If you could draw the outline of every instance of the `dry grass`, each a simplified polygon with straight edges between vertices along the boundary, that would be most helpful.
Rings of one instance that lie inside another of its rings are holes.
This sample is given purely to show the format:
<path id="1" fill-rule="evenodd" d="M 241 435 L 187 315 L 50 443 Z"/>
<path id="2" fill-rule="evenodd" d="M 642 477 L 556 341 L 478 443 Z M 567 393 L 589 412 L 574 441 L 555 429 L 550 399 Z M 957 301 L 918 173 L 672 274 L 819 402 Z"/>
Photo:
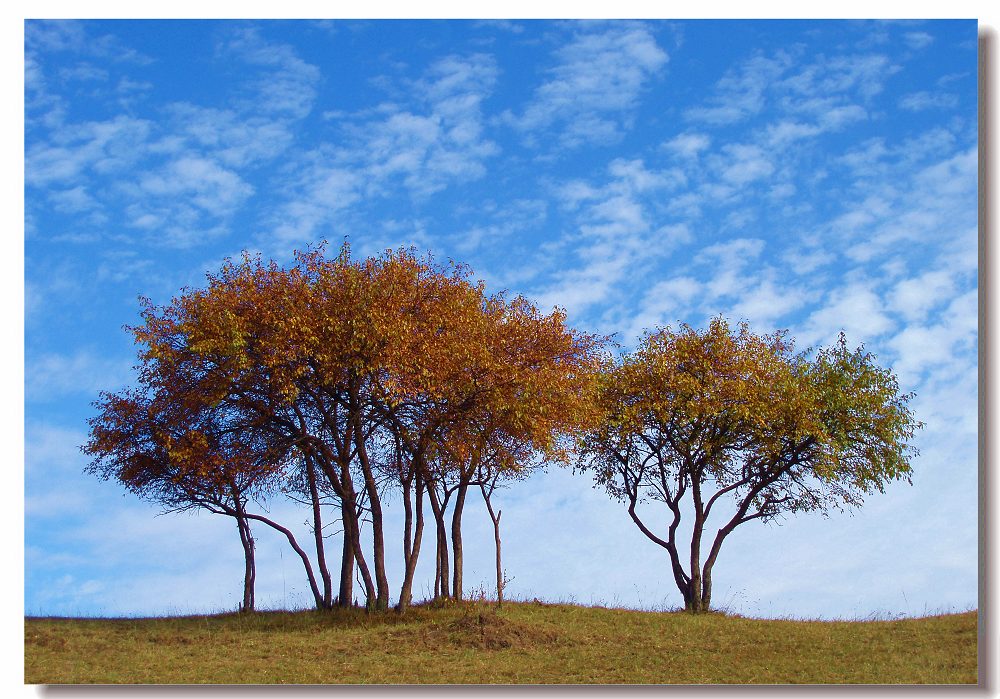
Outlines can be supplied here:
<path id="1" fill-rule="evenodd" d="M 441 608 L 417 607 L 402 615 L 392 612 L 369 615 L 360 610 L 325 612 L 276 612 L 140 619 L 25 619 L 25 682 L 34 684 L 94 683 L 684 683 L 975 683 L 977 679 L 977 618 L 975 612 L 895 621 L 830 622 L 751 619 L 718 614 L 694 615 L 531 603 L 506 604 L 501 611 L 483 602 Z"/>

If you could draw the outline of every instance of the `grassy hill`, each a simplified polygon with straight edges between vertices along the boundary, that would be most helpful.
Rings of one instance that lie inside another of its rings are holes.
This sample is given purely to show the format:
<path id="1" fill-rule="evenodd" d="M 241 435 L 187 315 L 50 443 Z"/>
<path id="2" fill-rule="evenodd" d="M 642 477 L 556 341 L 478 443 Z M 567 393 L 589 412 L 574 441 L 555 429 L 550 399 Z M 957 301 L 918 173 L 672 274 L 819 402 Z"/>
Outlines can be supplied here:
<path id="1" fill-rule="evenodd" d="M 467 603 L 459 606 L 411 608 L 404 616 L 393 612 L 369 615 L 358 609 L 329 612 L 276 612 L 140 619 L 25 618 L 25 683 L 756 683 L 975 683 L 977 679 L 977 617 L 975 612 L 895 621 L 830 622 L 752 619 L 718 614 L 657 613 L 556 604 L 508 603 L 499 611 L 486 603 Z"/>

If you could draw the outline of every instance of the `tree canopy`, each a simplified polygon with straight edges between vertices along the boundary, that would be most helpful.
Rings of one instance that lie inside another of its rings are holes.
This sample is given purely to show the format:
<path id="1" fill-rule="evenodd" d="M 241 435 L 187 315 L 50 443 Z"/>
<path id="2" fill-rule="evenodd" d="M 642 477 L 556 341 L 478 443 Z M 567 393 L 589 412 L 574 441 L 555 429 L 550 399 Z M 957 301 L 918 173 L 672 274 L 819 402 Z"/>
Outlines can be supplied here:
<path id="1" fill-rule="evenodd" d="M 284 533 L 303 560 L 318 607 L 335 603 L 322 534 L 322 505 L 334 498 L 345 533 L 338 602 L 350 605 L 355 564 L 364 583 L 367 603 L 376 609 L 388 605 L 382 502 L 385 488 L 401 487 L 408 515 L 418 514 L 403 536 L 407 575 L 398 599 L 408 603 L 422 526 L 422 496 L 428 493 L 438 526 L 438 593 L 462 597 L 461 515 L 465 494 L 488 461 L 492 477 L 505 472 L 514 476 L 538 455 L 565 460 L 571 437 L 588 413 L 587 393 L 603 340 L 568 328 L 562 310 L 543 313 L 526 298 L 487 293 L 463 265 L 440 265 L 405 249 L 357 261 L 345 245 L 334 259 L 326 258 L 322 248 L 299 254 L 288 268 L 248 255 L 225 264 L 204 289 L 185 290 L 162 308 L 144 301 L 141 324 L 130 329 L 140 347 L 138 387 L 118 394 L 102 394 L 85 451 L 93 457 L 90 470 L 170 507 L 202 507 L 238 518 L 250 575 L 252 551 L 248 520 L 260 521 Z M 302 491 L 312 503 L 318 579 L 309 558 L 288 529 L 261 515 L 246 512 L 247 498 L 266 496 L 277 489 Z M 445 510 L 450 493 L 456 493 L 452 524 L 454 579 L 449 587 Z M 371 568 L 359 536 L 364 518 L 372 522 Z M 204 497 L 228 492 L 235 500 Z"/>
<path id="2" fill-rule="evenodd" d="M 674 579 L 688 609 L 699 612 L 711 607 L 712 571 L 724 539 L 739 525 L 755 519 L 770 520 L 781 514 L 861 505 L 865 494 L 882 491 L 890 481 L 910 478 L 910 460 L 916 452 L 909 443 L 919 425 L 907 406 L 912 394 L 901 393 L 894 375 L 861 347 L 850 351 L 842 334 L 837 344 L 813 353 L 795 353 L 791 341 L 782 333 L 755 335 L 745 323 L 733 331 L 725 320 L 716 317 L 703 332 L 684 325 L 677 332 L 667 327 L 647 334 L 636 351 L 606 364 L 597 392 L 600 421 L 582 439 L 577 465 L 626 505 L 631 518 L 647 537 L 668 551 Z M 670 511 L 666 532 L 649 525 L 639 513 L 642 502 L 659 502 Z M 677 535 L 685 514 L 691 518 L 690 555 L 684 561 Z M 702 561 L 704 533 L 713 512 L 720 523 Z"/>

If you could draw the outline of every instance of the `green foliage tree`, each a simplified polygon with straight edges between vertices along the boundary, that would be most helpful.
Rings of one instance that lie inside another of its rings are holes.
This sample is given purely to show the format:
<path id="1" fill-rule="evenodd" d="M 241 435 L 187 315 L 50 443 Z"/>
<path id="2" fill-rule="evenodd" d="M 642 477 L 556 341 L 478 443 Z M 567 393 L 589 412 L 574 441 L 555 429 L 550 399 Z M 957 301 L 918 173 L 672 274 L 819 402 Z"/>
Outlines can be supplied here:
<path id="1" fill-rule="evenodd" d="M 677 331 L 666 328 L 647 334 L 636 351 L 606 365 L 597 389 L 598 421 L 581 442 L 577 465 L 626 506 L 630 516 L 645 536 L 668 551 L 673 577 L 689 612 L 708 611 L 712 596 L 712 571 L 724 541 L 738 525 L 755 520 L 769 521 L 785 513 L 860 506 L 866 493 L 882 492 L 889 481 L 910 478 L 910 459 L 917 453 L 910 443 L 918 424 L 907 405 L 913 394 L 901 393 L 894 373 L 877 365 L 874 356 L 862 349 L 849 350 L 843 334 L 834 346 L 811 353 L 795 353 L 785 334 L 754 335 L 744 323 L 734 332 L 722 318 L 715 318 L 703 332 L 684 325 Z M 666 532 L 648 524 L 638 510 L 642 502 L 660 502 L 669 512 Z M 688 555 L 682 554 L 678 531 L 685 513 L 692 519 Z M 710 515 L 722 524 L 706 539 Z M 722 516 L 723 502 L 731 506 Z"/>

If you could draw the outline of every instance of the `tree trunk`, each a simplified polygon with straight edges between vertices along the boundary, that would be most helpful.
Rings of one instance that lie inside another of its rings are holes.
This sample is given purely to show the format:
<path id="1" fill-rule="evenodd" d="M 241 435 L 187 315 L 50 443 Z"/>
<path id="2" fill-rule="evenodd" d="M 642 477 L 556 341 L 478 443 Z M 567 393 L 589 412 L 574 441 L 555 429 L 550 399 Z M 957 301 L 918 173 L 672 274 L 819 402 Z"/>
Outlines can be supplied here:
<path id="1" fill-rule="evenodd" d="M 689 585 L 689 592 L 685 600 L 687 611 L 697 613 L 705 610 L 703 597 L 702 576 L 699 559 L 700 537 L 694 535 L 692 543 L 691 566 L 691 575 Z"/>
<path id="2" fill-rule="evenodd" d="M 243 598 L 240 608 L 241 612 L 254 611 L 255 558 L 254 553 L 254 542 L 245 510 L 245 502 L 242 497 L 239 489 L 234 481 L 230 481 L 229 486 L 234 508 L 231 510 L 223 505 L 236 519 L 242 546 L 244 550 L 245 566 L 243 594 Z"/>
<path id="3" fill-rule="evenodd" d="M 405 498 L 407 513 L 407 524 L 404 543 L 405 565 L 404 578 L 399 599 L 399 608 L 402 612 L 412 602 L 412 587 L 422 539 L 422 533 L 424 524 L 422 507 L 424 486 L 419 474 L 416 474 L 416 497 L 415 506 L 416 514 L 415 525 L 410 540 L 410 520 L 412 512 L 409 502 L 409 483 L 406 489 Z"/>
<path id="4" fill-rule="evenodd" d="M 350 526 L 350 517 L 345 513 L 348 505 L 345 498 L 342 502 L 343 542 L 342 551 L 342 560 L 338 601 L 340 607 L 350 607 L 353 603 L 353 590 L 355 561 L 353 543 Z"/>
<path id="5" fill-rule="evenodd" d="M 373 553 L 377 591 L 374 609 L 383 610 L 388 608 L 389 594 L 389 589 L 385 565 L 385 552 L 383 526 L 383 515 L 378 490 L 368 457 L 363 435 L 360 426 L 355 431 L 355 440 L 364 478 L 372 519 Z"/>
<path id="6" fill-rule="evenodd" d="M 494 528 L 496 565 L 496 577 L 497 603 L 498 607 L 502 607 L 504 582 L 502 569 L 501 554 L 500 519 L 502 511 L 498 510 L 495 514 L 491 503 L 492 484 L 489 493 L 484 485 L 480 482 L 480 488 L 484 498 L 486 506 Z"/>
<path id="7" fill-rule="evenodd" d="M 700 558 L 701 541 L 704 527 L 704 512 L 699 485 L 696 474 L 693 478 L 692 492 L 695 509 L 690 552 L 690 599 L 686 601 L 688 611 L 696 613 L 705 611 L 702 594 L 702 572 Z"/>
<path id="8" fill-rule="evenodd" d="M 286 528 L 271 520 L 261 515 L 248 513 L 244 516 L 248 519 L 253 519 L 262 522 L 284 534 L 290 545 L 302 561 L 306 572 L 310 588 L 314 596 L 315 603 L 318 609 L 322 609 L 322 595 L 317 584 L 313 570 L 307 554 L 298 544 L 292 532 Z"/>
<path id="9" fill-rule="evenodd" d="M 468 484 L 468 480 L 464 478 L 458 488 L 452 519 L 453 579 L 452 593 L 455 600 L 460 601 L 463 597 L 463 546 L 461 530 L 461 524 Z"/>
<path id="10" fill-rule="evenodd" d="M 449 569 L 447 536 L 445 524 L 445 512 L 444 505 L 438 498 L 436 488 L 433 483 L 429 483 L 427 488 L 433 514 L 436 521 L 436 530 L 437 558 L 435 588 L 435 599 L 446 599 L 450 597 L 449 588 Z"/>
<path id="11" fill-rule="evenodd" d="M 702 580 L 702 594 L 701 598 L 702 606 L 702 611 L 710 611 L 712 589 L 711 568 L 707 568 L 703 573 Z"/>
<path id="12" fill-rule="evenodd" d="M 681 514 L 678 504 L 680 493 L 673 499 L 668 499 L 667 503 L 673 513 L 673 518 L 668 528 L 668 538 L 665 540 L 656 535 L 641 519 L 636 510 L 638 496 L 635 490 L 628 491 L 629 503 L 628 513 L 639 528 L 649 539 L 667 550 L 670 557 L 672 571 L 676 586 L 681 593 L 685 603 L 685 609 L 691 610 L 693 598 L 691 592 L 691 582 L 689 577 L 684 571 L 676 543 L 676 531 L 680 522 Z"/>
<path id="13" fill-rule="evenodd" d="M 241 514 L 236 517 L 245 557 L 245 568 L 243 598 L 240 608 L 241 612 L 253 611 L 255 607 L 254 593 L 255 589 L 255 567 L 254 540 L 247 520 L 242 514 L 242 508 L 238 508 Z"/>
<path id="14" fill-rule="evenodd" d="M 375 608 L 377 597 L 376 589 L 362 549 L 360 534 L 360 525 L 355 497 L 353 493 L 349 499 L 351 516 L 350 527 L 350 535 L 354 558 L 360 572 L 365 589 L 366 599 L 366 608 L 370 610 Z M 348 528 L 345 522 L 345 530 Z"/>
<path id="15" fill-rule="evenodd" d="M 306 464 L 307 478 L 312 504 L 314 537 L 317 554 L 317 567 L 323 581 L 323 608 L 332 608 L 332 580 L 325 557 L 325 546 L 320 502 L 314 465 L 310 458 L 306 455 Z"/>
<path id="16" fill-rule="evenodd" d="M 376 600 L 375 586 L 366 562 L 361 544 L 359 514 L 357 504 L 357 498 L 349 468 L 349 462 L 341 462 L 342 510 L 344 532 L 345 538 L 349 539 L 352 551 L 353 563 L 357 565 L 358 569 L 361 574 L 366 594 L 366 607 L 370 609 L 374 607 Z M 347 563 L 345 555 L 345 564 L 342 568 L 342 576 Z M 344 589 L 344 581 L 342 577 L 340 588 Z M 346 607 L 352 603 L 348 602 Z"/>

